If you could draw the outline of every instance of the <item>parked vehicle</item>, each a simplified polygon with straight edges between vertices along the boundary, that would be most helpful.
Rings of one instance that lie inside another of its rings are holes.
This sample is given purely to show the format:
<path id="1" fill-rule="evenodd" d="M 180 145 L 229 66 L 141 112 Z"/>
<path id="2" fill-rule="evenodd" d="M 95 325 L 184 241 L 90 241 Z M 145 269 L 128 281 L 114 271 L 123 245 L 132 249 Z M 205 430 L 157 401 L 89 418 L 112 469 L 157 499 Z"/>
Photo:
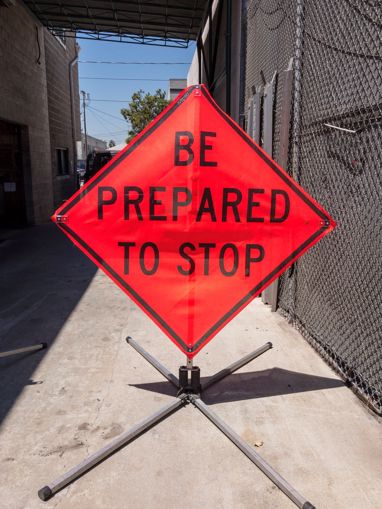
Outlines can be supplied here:
<path id="1" fill-rule="evenodd" d="M 78 163 L 81 162 L 81 175 L 79 167 L 80 168 L 79 164 L 77 166 L 77 174 L 80 175 L 79 182 L 81 186 L 91 178 L 99 171 L 119 152 L 126 146 L 126 143 L 121 143 L 121 144 L 107 149 L 103 151 L 94 151 L 88 155 L 86 160 L 79 160 Z"/>
<path id="2" fill-rule="evenodd" d="M 88 155 L 86 161 L 86 170 L 84 176 L 84 182 L 87 182 L 91 178 L 104 166 L 112 159 L 113 155 L 108 151 L 102 152 L 94 152 Z"/>
<path id="3" fill-rule="evenodd" d="M 86 170 L 86 162 L 84 159 L 80 159 L 78 160 L 77 161 L 77 174 L 79 178 L 83 178 L 85 174 Z"/>

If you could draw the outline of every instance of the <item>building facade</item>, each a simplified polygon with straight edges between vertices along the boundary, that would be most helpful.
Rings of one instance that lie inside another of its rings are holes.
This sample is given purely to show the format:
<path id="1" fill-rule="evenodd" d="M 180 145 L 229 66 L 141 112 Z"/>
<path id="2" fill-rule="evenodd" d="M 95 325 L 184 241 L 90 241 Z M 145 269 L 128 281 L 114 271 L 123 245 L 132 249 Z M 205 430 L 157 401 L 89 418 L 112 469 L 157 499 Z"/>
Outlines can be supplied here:
<path id="1" fill-rule="evenodd" d="M 90 154 L 94 152 L 101 152 L 107 150 L 107 142 L 95 137 L 88 134 L 86 136 L 86 144 L 85 141 L 85 136 L 83 132 L 81 135 L 81 148 L 78 152 L 78 159 L 86 159 L 87 154 Z"/>
<path id="2" fill-rule="evenodd" d="M 0 227 L 15 227 L 31 224 L 38 224 L 48 221 L 54 209 L 73 193 L 76 187 L 76 141 L 80 139 L 80 127 L 77 58 L 77 46 L 74 38 L 55 37 L 38 22 L 19 0 L 0 1 L 0 59 L 2 70 L 0 74 Z"/>
<path id="3" fill-rule="evenodd" d="M 245 43 L 246 11 L 246 0 L 235 1 L 221 0 L 213 0 L 211 4 L 211 17 L 205 25 L 201 35 L 201 43 L 195 52 L 187 77 L 188 86 L 196 84 L 200 82 L 206 85 L 217 103 L 224 110 L 239 124 L 243 125 L 243 92 L 245 72 L 245 55 L 243 48 Z"/>
<path id="4" fill-rule="evenodd" d="M 183 90 L 183 89 L 187 87 L 187 79 L 185 78 L 183 79 L 170 79 L 169 82 L 168 88 L 167 99 L 171 101 L 175 99 Z"/>

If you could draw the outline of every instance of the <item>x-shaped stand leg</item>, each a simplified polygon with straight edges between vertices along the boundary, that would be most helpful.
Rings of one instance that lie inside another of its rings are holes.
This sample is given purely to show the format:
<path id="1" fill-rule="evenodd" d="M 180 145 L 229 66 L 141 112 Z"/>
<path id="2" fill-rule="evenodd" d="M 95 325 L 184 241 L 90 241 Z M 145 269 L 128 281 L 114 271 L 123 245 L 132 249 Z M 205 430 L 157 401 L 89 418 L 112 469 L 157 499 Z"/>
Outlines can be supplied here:
<path id="1" fill-rule="evenodd" d="M 47 348 L 47 343 L 41 343 L 27 347 L 24 347 L 8 351 L 0 352 L 0 358 L 8 357 L 10 356 L 37 351 Z"/>
<path id="2" fill-rule="evenodd" d="M 174 401 L 164 406 L 158 411 L 115 439 L 107 445 L 58 478 L 38 491 L 38 495 L 45 502 L 66 486 L 81 476 L 115 452 L 135 439 L 185 405 L 191 403 L 204 415 L 244 453 L 263 473 L 301 509 L 315 509 L 313 505 L 298 492 L 281 476 L 249 445 L 200 399 L 200 395 L 194 393 L 195 384 L 182 385 L 177 377 L 132 339 L 128 337 L 127 342 L 173 385 L 178 389 L 178 394 Z M 199 388 L 201 393 L 212 385 L 233 373 L 272 347 L 271 342 L 266 344 L 220 371 L 213 376 Z"/>

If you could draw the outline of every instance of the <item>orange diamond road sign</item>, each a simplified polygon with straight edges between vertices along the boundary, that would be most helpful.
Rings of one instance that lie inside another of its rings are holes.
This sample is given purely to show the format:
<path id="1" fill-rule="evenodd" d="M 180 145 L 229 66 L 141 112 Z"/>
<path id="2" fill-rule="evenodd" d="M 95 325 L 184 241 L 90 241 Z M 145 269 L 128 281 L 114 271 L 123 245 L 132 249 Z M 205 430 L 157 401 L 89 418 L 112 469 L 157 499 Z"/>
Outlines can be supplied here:
<path id="1" fill-rule="evenodd" d="M 334 228 L 335 224 L 326 211 L 319 205 L 296 183 L 219 108 L 203 85 L 187 88 L 138 136 L 56 212 L 53 219 L 78 247 L 145 311 L 179 348 L 191 358 L 204 346 L 241 310 L 309 248 Z"/>

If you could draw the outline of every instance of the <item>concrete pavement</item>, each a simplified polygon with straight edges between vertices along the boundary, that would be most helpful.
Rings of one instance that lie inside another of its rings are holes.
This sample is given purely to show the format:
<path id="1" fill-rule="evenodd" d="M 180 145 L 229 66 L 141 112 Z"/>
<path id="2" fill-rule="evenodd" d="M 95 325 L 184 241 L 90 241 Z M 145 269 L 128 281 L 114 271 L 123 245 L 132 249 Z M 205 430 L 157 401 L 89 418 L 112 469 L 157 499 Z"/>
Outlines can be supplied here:
<path id="1" fill-rule="evenodd" d="M 170 401 L 174 393 L 173 388 L 124 341 L 130 335 L 176 374 L 179 365 L 184 363 L 184 356 L 133 303 L 100 271 L 96 272 L 94 267 L 52 224 L 22 231 L 0 243 L 0 319 L 1 351 L 45 341 L 50 347 L 42 352 L 0 360 L 1 396 L 0 507 L 5 509 L 99 509 L 103 508 L 168 509 L 183 507 L 190 509 L 286 509 L 295 507 L 240 451 L 191 405 L 179 411 L 44 503 L 37 496 L 38 490 L 137 422 Z M 275 347 L 205 393 L 204 401 L 318 509 L 375 509 L 382 506 L 382 421 L 369 411 L 286 321 L 256 299 L 217 336 L 195 359 L 204 376 L 209 376 L 269 340 Z"/>

